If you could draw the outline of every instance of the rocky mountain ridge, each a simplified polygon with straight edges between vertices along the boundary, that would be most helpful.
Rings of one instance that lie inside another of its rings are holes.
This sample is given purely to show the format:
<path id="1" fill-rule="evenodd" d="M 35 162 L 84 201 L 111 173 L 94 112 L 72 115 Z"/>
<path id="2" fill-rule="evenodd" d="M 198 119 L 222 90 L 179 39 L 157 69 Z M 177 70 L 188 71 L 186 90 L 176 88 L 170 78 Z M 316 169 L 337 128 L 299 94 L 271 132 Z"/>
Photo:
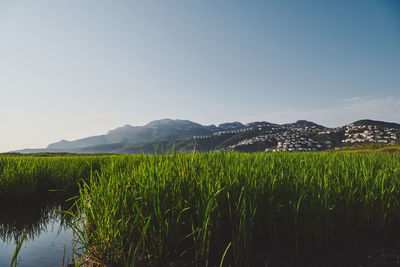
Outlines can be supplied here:
<path id="1" fill-rule="evenodd" d="M 185 151 L 216 151 L 221 150 L 251 152 L 260 151 L 274 152 L 279 151 L 317 151 L 366 143 L 377 143 L 392 144 L 399 143 L 400 137 L 400 124 L 380 121 L 366 120 L 360 120 L 344 126 L 334 128 L 330 128 L 305 120 L 280 125 L 263 121 L 244 124 L 237 122 L 224 123 L 217 126 L 213 125 L 206 126 L 187 120 L 177 120 L 165 119 L 151 122 L 143 126 L 136 126 L 126 125 L 110 131 L 104 135 L 94 136 L 71 141 L 62 140 L 53 144 L 44 149 L 15 151 L 22 153 L 49 152 L 92 153 L 128 153 L 132 154 L 143 153 L 154 153 L 155 149 L 160 149 L 168 153 L 173 149 Z"/>

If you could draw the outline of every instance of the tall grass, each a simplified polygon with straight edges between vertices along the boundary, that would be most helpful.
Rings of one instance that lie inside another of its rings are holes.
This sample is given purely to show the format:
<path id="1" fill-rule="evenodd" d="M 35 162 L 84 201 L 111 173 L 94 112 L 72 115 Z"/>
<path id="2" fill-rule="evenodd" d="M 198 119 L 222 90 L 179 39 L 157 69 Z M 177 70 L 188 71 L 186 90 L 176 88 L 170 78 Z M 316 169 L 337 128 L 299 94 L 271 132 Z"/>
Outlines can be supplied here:
<path id="1" fill-rule="evenodd" d="M 81 185 L 74 228 L 86 250 L 86 259 L 105 264 L 119 264 L 132 267 L 136 262 L 142 265 L 160 266 L 172 263 L 182 265 L 215 266 L 222 262 L 235 266 L 254 266 L 254 255 L 269 254 L 268 248 L 278 246 L 299 257 L 316 244 L 326 244 L 339 238 L 350 237 L 365 230 L 388 232 L 400 223 L 400 157 L 391 155 L 316 153 L 241 154 L 237 153 L 196 153 L 190 154 L 124 156 L 114 157 L 97 171 L 92 171 L 89 180 Z"/>
<path id="2" fill-rule="evenodd" d="M 341 238 L 351 238 L 359 233 L 371 231 L 387 235 L 400 224 L 400 157 L 395 155 L 335 153 L 281 153 L 273 154 L 257 153 L 253 154 L 235 153 L 194 153 L 190 154 L 124 156 L 96 156 L 18 157 L 10 156 L 0 157 L 0 201 L 5 204 L 27 198 L 46 197 L 49 191 L 65 196 L 79 195 L 76 204 L 74 229 L 87 254 L 84 258 L 98 263 L 128 266 L 140 265 L 161 266 L 166 264 L 208 266 L 228 265 L 237 266 L 253 266 L 260 263 L 260 254 L 265 256 L 261 261 L 267 261 L 272 248 L 282 248 L 294 257 L 300 257 L 316 245 L 324 245 Z"/>
<path id="3" fill-rule="evenodd" d="M 113 157 L 98 156 L 74 157 L 70 156 L 58 157 L 44 157 L 28 156 L 24 157 L 12 156 L 0 156 L 0 201 L 7 201 L 12 202 L 42 195 L 52 190 L 60 195 L 67 195 L 78 191 L 78 184 L 82 179 L 89 178 L 91 172 L 100 169 L 100 166 L 110 161 Z"/>

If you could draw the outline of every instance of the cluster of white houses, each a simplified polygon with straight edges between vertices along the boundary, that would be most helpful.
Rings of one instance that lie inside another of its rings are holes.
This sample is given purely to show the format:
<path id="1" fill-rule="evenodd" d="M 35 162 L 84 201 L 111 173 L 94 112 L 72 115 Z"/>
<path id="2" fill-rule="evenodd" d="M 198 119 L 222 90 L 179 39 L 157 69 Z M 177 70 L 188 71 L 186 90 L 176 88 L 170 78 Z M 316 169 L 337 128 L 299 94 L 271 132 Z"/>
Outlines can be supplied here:
<path id="1" fill-rule="evenodd" d="M 243 146 L 252 145 L 259 142 L 270 142 L 274 141 L 273 137 L 270 135 L 261 135 L 252 138 L 246 139 L 241 141 L 236 144 L 229 147 L 231 149 L 235 149 L 236 147 Z"/>
<path id="2" fill-rule="evenodd" d="M 235 134 L 242 133 L 250 131 L 254 129 L 253 127 L 247 127 L 249 128 L 245 128 L 233 130 L 224 131 L 220 131 L 213 133 L 213 136 L 217 136 L 227 134 Z"/>
<path id="3" fill-rule="evenodd" d="M 274 147 L 265 149 L 266 152 L 292 151 L 316 151 L 320 150 L 324 147 L 320 142 L 313 140 L 310 136 L 314 135 L 320 132 L 322 130 L 318 127 L 314 126 L 310 126 L 300 127 L 292 126 L 287 130 L 280 134 L 276 138 L 278 144 Z M 332 143 L 328 140 L 328 147 L 330 147 Z"/>
<path id="4" fill-rule="evenodd" d="M 275 147 L 265 149 L 266 152 L 292 151 L 316 151 L 320 150 L 324 148 L 331 148 L 332 142 L 328 140 L 322 143 L 313 139 L 309 136 L 319 133 L 320 129 L 314 126 L 310 127 L 292 128 L 291 131 L 286 131 L 276 137 L 277 143 Z"/>
<path id="5" fill-rule="evenodd" d="M 288 139 L 284 141 L 279 141 L 276 147 L 274 148 L 266 148 L 265 151 L 268 152 L 291 151 L 317 151 L 322 149 L 322 145 L 317 141 L 315 141 L 310 138 L 306 139 L 307 138 L 302 138 L 298 139 Z M 331 141 L 326 141 L 330 143 L 331 145 Z"/>
<path id="6" fill-rule="evenodd" d="M 345 126 L 345 139 L 342 140 L 342 143 L 362 143 L 371 142 L 375 143 L 394 144 L 398 142 L 399 130 L 391 128 L 384 128 L 373 126 L 366 126 L 364 125 L 360 126 L 356 126 L 352 124 Z"/>
<path id="7" fill-rule="evenodd" d="M 334 148 L 331 139 L 336 143 L 341 141 L 343 145 L 371 142 L 390 144 L 398 143 L 400 140 L 400 129 L 386 128 L 374 126 L 359 126 L 351 124 L 341 127 L 331 128 L 327 128 L 316 126 L 302 126 L 294 124 L 292 125 L 258 125 L 240 129 L 216 132 L 210 135 L 197 136 L 191 137 L 194 139 L 206 139 L 227 134 L 237 134 L 255 130 L 257 131 L 251 133 L 252 137 L 242 140 L 235 144 L 228 147 L 227 150 L 246 150 L 245 147 L 257 144 L 267 152 L 292 151 L 316 151 Z"/>
<path id="8" fill-rule="evenodd" d="M 212 137 L 212 135 L 202 135 L 200 136 L 195 136 L 187 138 L 188 139 L 192 138 L 193 139 L 207 139 Z"/>
<path id="9" fill-rule="evenodd" d="M 254 129 L 253 127 L 247 127 L 249 128 L 245 128 L 233 130 L 221 131 L 215 132 L 211 135 L 207 135 L 195 136 L 189 138 L 196 139 L 206 139 L 210 138 L 214 136 L 218 136 L 228 134 L 235 134 L 242 133 L 250 131 Z"/>
<path id="10" fill-rule="evenodd" d="M 318 133 L 321 129 L 315 126 L 305 126 L 301 127 L 292 125 L 290 126 L 278 126 L 272 127 L 265 131 L 266 135 L 262 135 L 247 139 L 241 141 L 236 144 L 229 147 L 230 149 L 234 149 L 241 146 L 253 145 L 254 144 L 260 142 L 276 143 L 276 146 L 266 148 L 265 151 L 267 152 L 290 151 L 315 151 L 320 150 L 324 147 L 319 142 L 311 139 L 310 136 Z M 330 148 L 332 143 L 326 140 L 325 147 Z"/>
<path id="11" fill-rule="evenodd" d="M 327 128 L 318 132 L 319 135 L 328 135 L 334 133 L 338 133 L 342 131 L 343 131 L 343 127 L 337 127 L 333 128 Z"/>

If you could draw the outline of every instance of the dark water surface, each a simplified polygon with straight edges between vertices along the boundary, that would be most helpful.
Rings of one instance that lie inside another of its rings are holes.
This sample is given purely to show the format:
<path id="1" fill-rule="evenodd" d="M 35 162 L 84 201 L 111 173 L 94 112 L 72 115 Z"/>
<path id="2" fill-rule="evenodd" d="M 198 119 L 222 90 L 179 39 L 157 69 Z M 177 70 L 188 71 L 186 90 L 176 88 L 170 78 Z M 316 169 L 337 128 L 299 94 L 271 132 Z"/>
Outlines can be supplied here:
<path id="1" fill-rule="evenodd" d="M 17 204 L 11 203 L 0 203 L 0 266 L 10 266 L 11 261 L 17 244 L 26 233 L 26 239 L 25 239 L 18 255 L 19 267 L 62 267 L 63 264 L 72 263 L 73 230 L 67 225 L 68 217 L 67 220 L 60 211 L 68 208 L 65 201 L 55 200 L 40 200 L 34 199 Z"/>
<path id="2" fill-rule="evenodd" d="M 0 202 L 0 267 L 9 266 L 17 244 L 25 233 L 26 237 L 18 256 L 20 267 L 59 267 L 72 263 L 73 241 L 74 237 L 72 229 L 68 226 L 72 219 L 64 216 L 60 211 L 69 209 L 71 205 L 63 200 L 57 200 L 44 197 L 44 199 L 32 199 L 18 204 L 5 202 Z M 311 266 L 332 267 L 341 266 L 360 267 L 400 266 L 400 229 L 396 229 L 387 234 L 368 231 L 348 239 L 331 242 L 329 246 L 317 247 L 312 249 L 301 258 L 296 258 L 293 249 L 279 249 L 271 247 L 263 247 L 263 242 L 257 243 L 257 248 L 254 252 L 254 266 L 265 266 L 266 255 L 271 266 L 288 267 L 307 267 Z"/>

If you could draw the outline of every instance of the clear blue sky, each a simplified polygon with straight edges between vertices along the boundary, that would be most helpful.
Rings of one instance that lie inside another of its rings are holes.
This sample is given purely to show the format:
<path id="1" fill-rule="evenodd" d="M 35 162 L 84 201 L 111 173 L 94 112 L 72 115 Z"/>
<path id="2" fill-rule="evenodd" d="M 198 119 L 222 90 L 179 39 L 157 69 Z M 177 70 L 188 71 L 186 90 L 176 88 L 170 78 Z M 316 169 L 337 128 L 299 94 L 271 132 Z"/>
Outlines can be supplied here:
<path id="1" fill-rule="evenodd" d="M 125 124 L 142 125 L 152 120 L 164 118 L 188 119 L 204 124 L 214 124 L 236 120 L 243 122 L 263 120 L 279 123 L 307 119 L 329 126 L 335 126 L 366 118 L 400 122 L 400 1 L 375 0 L 343 1 L 336 0 L 296 1 L 230 1 L 214 0 L 94 1 L 0 1 L 0 151 L 31 147 L 42 147 L 61 139 L 73 139 L 104 133 L 108 130 Z"/>

